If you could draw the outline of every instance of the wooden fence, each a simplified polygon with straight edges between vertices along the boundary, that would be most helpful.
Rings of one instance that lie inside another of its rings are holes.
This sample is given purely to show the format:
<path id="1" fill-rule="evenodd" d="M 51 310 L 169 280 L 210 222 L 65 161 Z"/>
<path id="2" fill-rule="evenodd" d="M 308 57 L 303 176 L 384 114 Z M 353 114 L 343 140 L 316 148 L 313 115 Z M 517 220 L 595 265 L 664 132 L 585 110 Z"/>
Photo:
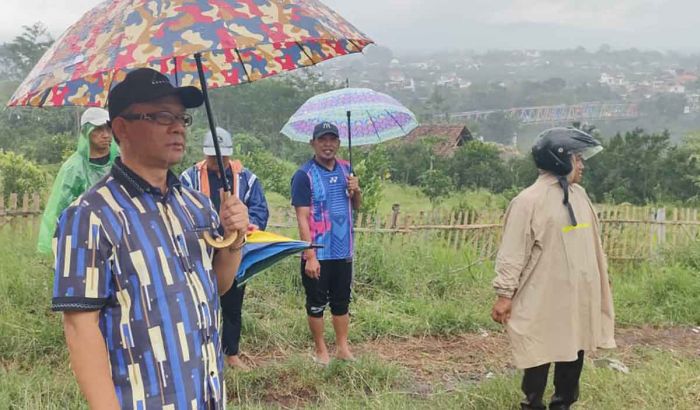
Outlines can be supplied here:
<path id="1" fill-rule="evenodd" d="M 605 250 L 610 260 L 621 262 L 648 260 L 657 257 L 663 248 L 686 245 L 700 239 L 700 222 L 698 218 L 698 209 L 684 208 L 669 208 L 639 207 L 624 205 L 598 205 L 597 209 L 601 224 L 601 234 Z M 376 217 L 362 214 L 357 215 L 355 222 L 355 232 L 361 234 L 387 234 L 394 237 L 410 236 L 422 239 L 440 239 L 444 245 L 456 249 L 468 246 L 475 251 L 480 258 L 491 258 L 495 256 L 501 238 L 503 210 L 477 210 L 422 212 L 415 214 L 405 214 L 400 211 L 400 207 L 395 206 L 391 214 Z M 292 209 L 283 209 L 271 212 L 270 228 L 281 229 L 291 229 L 296 227 L 296 221 Z"/>
<path id="2" fill-rule="evenodd" d="M 0 194 L 0 227 L 15 217 L 25 217 L 37 216 L 41 214 L 40 203 L 41 205 L 41 199 L 39 194 L 37 193 L 31 195 L 26 193 L 22 195 L 22 199 L 20 204 L 19 194 L 13 193 L 9 195 L 9 199 L 6 203 L 4 199 Z"/>
<path id="3" fill-rule="evenodd" d="M 665 248 L 683 246 L 700 239 L 700 227 L 699 210 L 694 208 L 642 207 L 623 205 L 597 205 L 602 231 L 602 240 L 609 259 L 615 261 L 637 261 L 653 259 Z M 486 259 L 494 257 L 501 239 L 503 212 L 499 210 L 428 211 L 411 214 L 401 212 L 396 204 L 390 214 L 375 216 L 360 214 L 355 217 L 355 231 L 360 235 L 384 235 L 387 240 L 402 239 L 438 240 L 445 246 L 455 249 L 469 247 L 481 258 Z M 17 217 L 27 218 L 41 214 L 39 194 L 25 194 L 21 196 L 12 193 L 6 202 L 0 195 L 0 226 Z M 269 229 L 283 230 L 292 235 L 296 232 L 296 221 L 293 208 L 272 209 Z"/>

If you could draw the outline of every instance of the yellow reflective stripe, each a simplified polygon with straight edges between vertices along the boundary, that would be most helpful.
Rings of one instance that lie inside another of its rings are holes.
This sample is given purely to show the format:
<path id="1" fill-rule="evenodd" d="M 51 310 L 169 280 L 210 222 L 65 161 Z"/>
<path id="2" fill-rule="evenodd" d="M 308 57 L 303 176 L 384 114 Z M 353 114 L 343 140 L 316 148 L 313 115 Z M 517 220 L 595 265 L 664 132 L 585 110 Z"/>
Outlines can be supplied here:
<path id="1" fill-rule="evenodd" d="M 582 223 L 584 224 L 579 224 L 575 226 L 572 225 L 566 226 L 565 227 L 561 229 L 563 233 L 567 233 L 574 230 L 581 229 L 589 228 L 592 226 L 588 223 Z"/>

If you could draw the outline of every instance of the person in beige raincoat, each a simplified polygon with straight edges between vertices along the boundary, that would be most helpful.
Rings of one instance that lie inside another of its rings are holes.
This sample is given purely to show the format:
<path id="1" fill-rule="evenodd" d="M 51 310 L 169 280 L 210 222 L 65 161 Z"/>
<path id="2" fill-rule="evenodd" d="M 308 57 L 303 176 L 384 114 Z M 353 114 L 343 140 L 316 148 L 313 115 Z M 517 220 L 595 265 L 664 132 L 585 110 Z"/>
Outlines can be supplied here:
<path id="1" fill-rule="evenodd" d="M 568 409 L 578 398 L 578 389 L 584 354 L 600 348 L 614 348 L 614 311 L 605 255 L 601 245 L 599 221 L 585 190 L 579 185 L 584 167 L 583 162 L 603 149 L 600 143 L 584 132 L 574 128 L 553 128 L 543 132 L 532 149 L 534 161 L 541 172 L 537 180 L 513 199 L 506 213 L 503 237 L 496 261 L 496 277 L 493 282 L 498 298 L 492 310 L 492 319 L 505 325 L 511 344 L 516 367 L 524 370 L 522 385 L 525 398 L 521 403 L 522 409 L 546 409 L 543 400 L 550 364 L 555 362 L 554 381 L 555 391 L 550 401 L 550 409 Z"/>

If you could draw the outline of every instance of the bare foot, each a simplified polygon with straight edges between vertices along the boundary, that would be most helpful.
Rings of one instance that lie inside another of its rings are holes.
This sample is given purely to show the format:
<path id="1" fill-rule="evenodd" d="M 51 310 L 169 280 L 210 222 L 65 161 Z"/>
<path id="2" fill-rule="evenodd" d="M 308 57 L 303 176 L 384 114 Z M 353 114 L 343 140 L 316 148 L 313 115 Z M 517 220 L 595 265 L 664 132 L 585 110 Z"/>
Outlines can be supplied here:
<path id="1" fill-rule="evenodd" d="M 316 350 L 313 355 L 312 358 L 315 363 L 325 366 L 329 364 L 330 362 L 330 357 L 328 351 L 324 349 L 325 350 Z"/>
<path id="2" fill-rule="evenodd" d="M 240 358 L 238 355 L 233 355 L 229 356 L 226 356 L 226 364 L 232 368 L 244 371 L 246 371 L 250 370 L 250 367 L 245 364 Z"/>
<path id="3" fill-rule="evenodd" d="M 356 360 L 354 356 L 351 352 L 349 348 L 347 346 L 343 348 L 337 348 L 336 355 L 336 359 L 343 361 L 354 361 Z"/>

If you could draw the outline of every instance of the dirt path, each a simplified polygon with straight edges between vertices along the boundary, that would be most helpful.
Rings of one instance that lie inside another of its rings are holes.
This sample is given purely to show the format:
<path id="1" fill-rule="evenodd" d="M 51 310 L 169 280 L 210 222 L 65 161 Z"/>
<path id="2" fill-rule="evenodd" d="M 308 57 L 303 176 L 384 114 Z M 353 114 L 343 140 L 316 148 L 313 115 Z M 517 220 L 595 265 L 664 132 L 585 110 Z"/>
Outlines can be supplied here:
<path id="1" fill-rule="evenodd" d="M 407 368 L 413 375 L 417 383 L 427 388 L 438 382 L 448 387 L 454 382 L 469 380 L 477 381 L 511 368 L 508 341 L 505 334 L 500 332 L 483 332 L 463 335 L 450 338 L 439 338 L 431 337 L 372 341 L 356 347 L 358 352 L 375 354 L 383 359 Z M 643 327 L 641 328 L 617 329 L 616 339 L 619 349 L 612 350 L 612 354 L 624 362 L 634 361 L 634 349 L 642 347 L 676 352 L 683 355 L 700 357 L 700 328 L 684 327 L 661 328 Z M 611 354 L 600 350 L 592 358 Z"/>
<path id="2" fill-rule="evenodd" d="M 451 337 L 419 337 L 383 339 L 368 342 L 355 346 L 354 350 L 357 355 L 375 355 L 384 360 L 405 368 L 411 373 L 417 392 L 430 392 L 433 386 L 439 384 L 449 389 L 450 385 L 470 380 L 477 381 L 511 369 L 508 340 L 503 332 L 469 333 Z M 613 355 L 629 365 L 634 363 L 634 350 L 641 347 L 663 350 L 700 358 L 700 327 L 669 327 L 663 328 L 642 327 L 617 329 L 616 340 L 619 347 L 611 352 L 598 351 L 592 358 Z M 284 361 L 289 354 L 298 354 L 299 352 L 268 352 L 248 358 L 257 366 L 263 366 L 267 363 Z"/>

